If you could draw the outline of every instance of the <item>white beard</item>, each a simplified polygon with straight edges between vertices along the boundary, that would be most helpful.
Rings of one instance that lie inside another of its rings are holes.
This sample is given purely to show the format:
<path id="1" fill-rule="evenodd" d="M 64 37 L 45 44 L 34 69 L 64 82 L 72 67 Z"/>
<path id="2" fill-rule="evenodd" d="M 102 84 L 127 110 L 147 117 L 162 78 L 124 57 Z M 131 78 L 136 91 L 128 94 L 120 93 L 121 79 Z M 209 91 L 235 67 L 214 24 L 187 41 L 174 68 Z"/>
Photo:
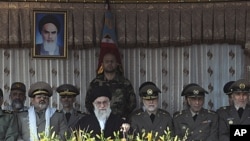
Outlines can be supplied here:
<path id="1" fill-rule="evenodd" d="M 109 106 L 108 108 L 104 110 L 99 110 L 96 106 L 94 112 L 98 120 L 99 124 L 101 128 L 101 130 L 104 130 L 106 121 L 108 118 L 111 112 L 111 108 Z"/>
<path id="2" fill-rule="evenodd" d="M 54 42 L 50 42 L 44 41 L 43 45 L 44 43 L 44 50 L 50 53 L 49 54 L 49 55 L 53 55 L 55 50 L 56 50 L 57 46 L 57 40 L 52 41 Z"/>

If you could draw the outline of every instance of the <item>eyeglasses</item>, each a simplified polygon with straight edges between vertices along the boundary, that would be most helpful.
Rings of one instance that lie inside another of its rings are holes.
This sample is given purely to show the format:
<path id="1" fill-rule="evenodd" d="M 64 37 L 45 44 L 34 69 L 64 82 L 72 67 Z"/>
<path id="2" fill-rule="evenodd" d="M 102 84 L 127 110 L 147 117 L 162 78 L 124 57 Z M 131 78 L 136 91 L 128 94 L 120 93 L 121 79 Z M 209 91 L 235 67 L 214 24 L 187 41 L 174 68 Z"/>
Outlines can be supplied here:
<path id="1" fill-rule="evenodd" d="M 97 106 L 101 106 L 102 105 L 106 106 L 111 102 L 107 100 L 105 101 L 97 101 L 93 103 Z"/>
<path id="2" fill-rule="evenodd" d="M 62 99 L 69 98 L 73 98 L 75 96 L 61 96 Z"/>

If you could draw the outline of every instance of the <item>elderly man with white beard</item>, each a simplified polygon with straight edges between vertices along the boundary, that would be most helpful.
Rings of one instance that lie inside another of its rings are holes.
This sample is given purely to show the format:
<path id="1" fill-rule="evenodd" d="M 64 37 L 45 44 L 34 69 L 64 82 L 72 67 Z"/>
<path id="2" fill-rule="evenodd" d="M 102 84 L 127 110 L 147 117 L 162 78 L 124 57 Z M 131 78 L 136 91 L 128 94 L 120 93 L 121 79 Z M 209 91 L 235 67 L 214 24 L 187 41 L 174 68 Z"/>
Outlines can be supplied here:
<path id="1" fill-rule="evenodd" d="M 54 108 L 49 107 L 49 100 L 53 93 L 53 91 L 51 87 L 48 83 L 44 82 L 37 82 L 31 85 L 29 90 L 28 95 L 31 99 L 32 106 L 27 110 L 29 111 L 25 111 L 18 113 L 19 136 L 19 140 L 30 141 L 35 141 L 39 140 L 39 134 L 44 133 L 45 133 L 45 135 L 49 136 L 53 133 L 59 136 L 60 140 L 64 141 L 65 139 L 65 134 L 67 131 L 67 127 L 66 120 L 63 113 L 59 111 Z"/>
<path id="2" fill-rule="evenodd" d="M 137 110 L 138 112 L 133 113 L 130 119 L 131 124 L 131 128 L 137 133 L 138 133 L 142 134 L 143 132 L 147 133 L 153 131 L 151 132 L 155 134 L 157 132 L 159 137 L 160 136 L 164 134 L 164 130 L 170 129 L 171 131 L 173 128 L 172 118 L 170 114 L 170 113 L 158 107 L 158 94 L 161 92 L 159 88 L 152 82 L 145 82 L 140 86 L 139 90 L 139 94 L 143 103 L 143 107 L 141 109 Z"/>
<path id="3" fill-rule="evenodd" d="M 113 140 L 114 136 L 114 132 L 118 132 L 122 130 L 123 132 L 119 135 L 124 135 L 124 132 L 126 132 L 129 130 L 130 126 L 127 122 L 120 117 L 120 116 L 112 114 L 112 111 L 110 107 L 110 103 L 112 95 L 112 94 L 107 86 L 95 86 L 97 87 L 93 87 L 93 88 L 90 95 L 90 100 L 94 107 L 94 113 L 87 115 L 80 119 L 76 125 L 75 129 L 78 130 L 78 129 L 83 130 L 87 132 L 92 132 L 92 136 L 96 138 L 96 135 L 101 135 L 101 133 L 103 133 L 105 138 L 111 137 Z"/>
<path id="4" fill-rule="evenodd" d="M 64 51 L 63 45 L 59 45 L 58 42 L 58 34 L 60 33 L 61 25 L 59 21 L 55 16 L 51 14 L 48 14 L 41 18 L 41 19 L 39 22 L 38 27 L 39 31 L 41 34 L 43 41 L 42 43 L 38 43 L 36 44 L 35 53 L 37 55 L 63 55 Z"/>

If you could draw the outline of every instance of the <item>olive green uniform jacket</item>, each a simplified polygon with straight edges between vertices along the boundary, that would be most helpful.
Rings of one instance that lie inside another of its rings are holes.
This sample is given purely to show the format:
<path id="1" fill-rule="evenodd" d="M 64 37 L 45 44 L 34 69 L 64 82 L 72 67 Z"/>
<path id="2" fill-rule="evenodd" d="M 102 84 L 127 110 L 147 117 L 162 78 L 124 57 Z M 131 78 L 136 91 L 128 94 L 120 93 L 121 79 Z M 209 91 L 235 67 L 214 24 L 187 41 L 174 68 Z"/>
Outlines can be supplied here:
<path id="1" fill-rule="evenodd" d="M 51 131 L 51 133 L 55 132 L 55 134 L 60 136 L 61 140 L 64 140 L 65 138 L 65 134 L 67 131 L 67 125 L 66 120 L 62 111 L 58 111 L 58 110 L 51 116 L 50 121 L 50 126 L 53 127 Z M 19 133 L 19 138 L 25 141 L 29 141 L 30 139 L 29 121 L 29 118 L 28 111 L 26 111 L 18 113 L 18 117 Z M 37 113 L 36 114 L 36 118 L 37 132 L 40 133 L 44 132 L 45 130 L 45 126 L 46 122 L 45 117 L 45 111 L 41 117 L 40 119 Z"/>
<path id="2" fill-rule="evenodd" d="M 2 110 L 0 107 L 0 141 L 16 141 L 18 136 L 18 130 L 17 119 L 15 115 L 10 111 Z"/>
<path id="3" fill-rule="evenodd" d="M 155 115 L 154 121 L 152 122 L 149 114 L 148 113 L 148 112 L 142 110 L 138 110 L 138 112 L 133 114 L 130 119 L 131 127 L 133 131 L 135 131 L 136 135 L 138 133 L 142 134 L 143 132 L 147 133 L 152 131 L 153 133 L 158 132 L 159 137 L 160 136 L 164 134 L 164 130 L 168 131 L 167 130 L 168 127 L 171 131 L 173 128 L 173 123 L 171 115 L 166 111 L 161 109 L 158 109 Z"/>
<path id="4" fill-rule="evenodd" d="M 186 132 L 186 130 L 188 134 L 187 137 L 187 141 L 193 141 L 197 140 L 202 141 L 218 141 L 218 115 L 213 111 L 212 111 L 205 109 L 202 108 L 199 113 L 199 114 L 194 122 L 190 109 L 187 109 L 180 112 L 175 113 L 173 117 L 174 126 L 175 134 L 182 138 L 183 138 Z"/>
<path id="5" fill-rule="evenodd" d="M 222 107 L 217 110 L 217 112 L 219 116 L 219 140 L 222 141 L 229 141 L 230 139 L 230 125 L 236 124 L 239 125 L 250 125 L 250 105 L 246 105 L 246 106 L 241 118 L 240 118 L 236 109 L 234 106 L 228 106 Z"/>

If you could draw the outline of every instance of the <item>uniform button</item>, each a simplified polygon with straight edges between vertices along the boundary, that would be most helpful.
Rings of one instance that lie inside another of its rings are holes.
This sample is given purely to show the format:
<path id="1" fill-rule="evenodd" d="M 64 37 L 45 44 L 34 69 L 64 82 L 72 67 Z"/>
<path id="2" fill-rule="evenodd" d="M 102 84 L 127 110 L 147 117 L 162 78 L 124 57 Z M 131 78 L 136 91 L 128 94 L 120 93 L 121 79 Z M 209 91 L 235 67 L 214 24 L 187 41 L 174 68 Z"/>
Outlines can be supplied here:
<path id="1" fill-rule="evenodd" d="M 202 133 L 202 130 L 199 130 L 200 133 Z"/>
<path id="2" fill-rule="evenodd" d="M 192 134 L 193 134 L 193 130 L 192 132 L 189 133 Z"/>

